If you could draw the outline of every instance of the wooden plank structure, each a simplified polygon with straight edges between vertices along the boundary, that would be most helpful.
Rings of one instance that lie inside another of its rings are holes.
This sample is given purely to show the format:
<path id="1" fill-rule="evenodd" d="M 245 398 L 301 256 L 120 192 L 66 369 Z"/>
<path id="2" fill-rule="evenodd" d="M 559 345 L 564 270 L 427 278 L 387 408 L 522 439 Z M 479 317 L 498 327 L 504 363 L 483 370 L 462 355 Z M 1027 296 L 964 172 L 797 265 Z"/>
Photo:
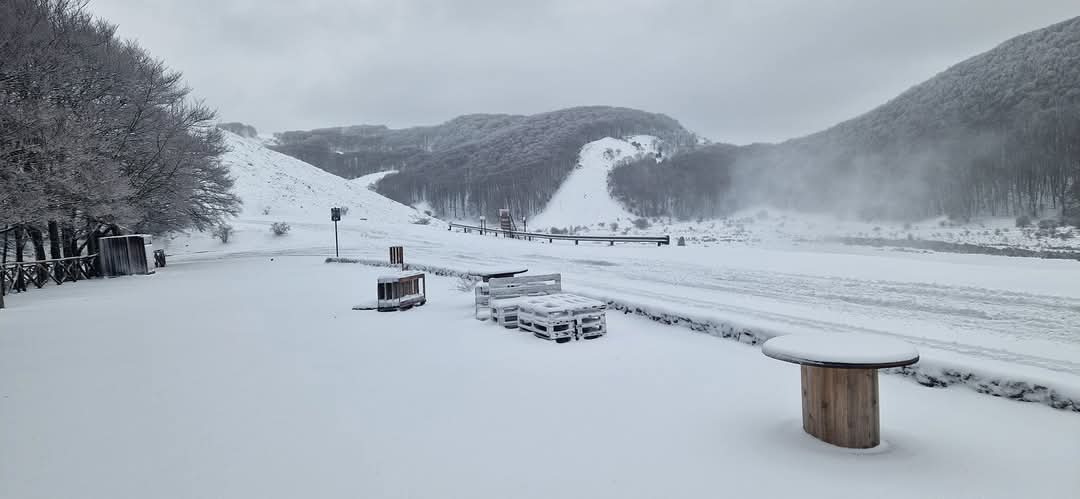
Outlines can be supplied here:
<path id="1" fill-rule="evenodd" d="M 490 298 L 490 317 L 497 323 L 507 328 L 518 328 L 517 315 L 518 306 L 522 297 L 537 296 L 558 293 L 562 292 L 561 279 L 561 274 L 547 274 L 500 278 L 491 278 L 487 284 L 487 292 Z"/>
<path id="2" fill-rule="evenodd" d="M 390 265 L 399 265 L 404 271 L 404 252 L 402 246 L 392 246 L 389 248 L 390 260 Z"/>
<path id="3" fill-rule="evenodd" d="M 809 335 L 790 335 L 771 338 L 763 346 L 763 353 L 770 357 L 800 365 L 803 430 L 822 441 L 845 448 L 871 448 L 880 445 L 880 419 L 878 369 L 911 365 L 919 360 L 918 352 L 910 345 L 902 341 L 863 334 L 813 334 Z"/>
<path id="4" fill-rule="evenodd" d="M 480 320 L 487 320 L 490 316 L 490 298 L 489 281 L 493 278 L 500 278 L 513 277 L 518 274 L 527 272 L 529 269 L 522 267 L 505 268 L 469 271 L 468 275 L 480 277 L 482 282 L 477 284 L 474 288 L 475 300 L 474 317 Z"/>
<path id="5" fill-rule="evenodd" d="M 101 260 L 100 260 L 102 275 L 106 277 L 111 277 L 129 275 L 143 275 L 153 273 L 154 269 L 152 257 L 152 240 L 150 235 L 144 234 L 127 235 L 103 237 L 99 239 Z"/>
<path id="6" fill-rule="evenodd" d="M 415 306 L 423 306 L 426 302 L 426 281 L 424 272 L 414 272 L 404 271 L 378 277 L 377 294 L 377 311 L 400 311 L 407 310 Z"/>
<path id="7" fill-rule="evenodd" d="M 538 338 L 564 343 L 573 340 L 592 340 L 606 335 L 606 303 L 573 294 L 559 293 L 545 296 L 522 298 L 518 306 L 518 324 L 520 329 L 531 333 Z"/>

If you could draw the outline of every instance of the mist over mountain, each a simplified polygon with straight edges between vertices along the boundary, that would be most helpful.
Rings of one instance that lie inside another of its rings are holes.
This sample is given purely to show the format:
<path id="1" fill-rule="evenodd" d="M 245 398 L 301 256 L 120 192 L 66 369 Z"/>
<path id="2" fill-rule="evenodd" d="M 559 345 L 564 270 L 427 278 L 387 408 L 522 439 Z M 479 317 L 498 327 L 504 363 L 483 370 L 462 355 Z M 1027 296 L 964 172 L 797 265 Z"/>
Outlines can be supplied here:
<path id="1" fill-rule="evenodd" d="M 358 126 L 281 133 L 276 136 L 279 142 L 275 149 L 347 178 L 389 169 L 399 170 L 376 184 L 378 192 L 405 204 L 428 203 L 437 214 L 454 217 L 493 216 L 499 208 L 509 207 L 517 215 L 529 216 L 541 210 L 576 164 L 582 146 L 600 138 L 645 134 L 662 138 L 671 152 L 696 145 L 698 138 L 669 116 L 620 107 L 592 106 L 566 109 L 528 116 L 480 114 L 461 116 L 440 125 L 393 130 L 383 126 Z"/>
<path id="2" fill-rule="evenodd" d="M 945 214 L 961 218 L 977 215 L 1033 214 L 1048 209 L 1064 209 L 1067 215 L 1075 215 L 1080 173 L 1080 17 L 1014 38 L 987 52 L 965 60 L 869 112 L 818 133 L 777 144 L 759 144 L 736 149 L 723 145 L 712 145 L 659 164 L 645 160 L 614 171 L 610 178 L 611 191 L 644 216 L 717 216 L 738 208 L 765 202 L 783 208 L 850 214 L 866 218 L 909 218 Z"/>

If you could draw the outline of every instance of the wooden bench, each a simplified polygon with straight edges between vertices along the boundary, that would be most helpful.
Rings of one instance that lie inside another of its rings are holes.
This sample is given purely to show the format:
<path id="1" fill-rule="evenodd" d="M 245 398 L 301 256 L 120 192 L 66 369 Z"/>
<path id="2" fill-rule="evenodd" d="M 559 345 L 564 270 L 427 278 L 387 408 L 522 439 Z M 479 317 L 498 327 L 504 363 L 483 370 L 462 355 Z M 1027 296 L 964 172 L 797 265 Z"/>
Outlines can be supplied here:
<path id="1" fill-rule="evenodd" d="M 596 339 L 606 334 L 606 303 L 577 295 L 560 293 L 544 296 L 523 298 L 518 305 L 517 316 L 518 325 L 520 329 L 531 333 L 538 338 L 564 343 L 571 340 Z"/>
<path id="2" fill-rule="evenodd" d="M 513 277 L 518 274 L 527 272 L 529 269 L 522 267 L 509 267 L 493 269 L 471 270 L 466 273 L 469 275 L 479 277 L 482 282 L 477 284 L 474 289 L 475 299 L 474 317 L 479 320 L 487 320 L 491 316 L 490 304 L 489 281 L 493 278 L 500 278 Z"/>
<path id="3" fill-rule="evenodd" d="M 871 448 L 880 445 L 880 419 L 878 397 L 878 369 L 911 365 L 919 360 L 918 351 L 909 344 L 899 340 L 867 334 L 823 334 L 789 335 L 770 338 L 762 347 L 764 355 L 784 361 L 799 364 L 801 369 L 803 428 L 809 434 L 827 443 L 846 448 Z"/>
<path id="4" fill-rule="evenodd" d="M 518 328 L 517 311 L 523 297 L 536 296 L 561 293 L 561 274 L 549 274 L 541 275 L 495 278 L 490 279 L 487 285 L 487 292 L 490 299 L 489 306 L 491 319 L 506 328 Z"/>

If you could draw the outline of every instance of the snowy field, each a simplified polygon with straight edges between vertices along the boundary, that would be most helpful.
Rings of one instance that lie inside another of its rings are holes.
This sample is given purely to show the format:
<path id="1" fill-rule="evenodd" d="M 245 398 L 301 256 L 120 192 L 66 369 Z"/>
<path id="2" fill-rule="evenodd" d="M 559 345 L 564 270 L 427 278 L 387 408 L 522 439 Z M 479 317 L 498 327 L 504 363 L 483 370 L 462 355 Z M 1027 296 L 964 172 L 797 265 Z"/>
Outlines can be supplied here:
<path id="1" fill-rule="evenodd" d="M 406 222 L 425 218 L 420 212 L 382 197 L 365 188 L 382 173 L 348 182 L 294 159 L 263 148 L 258 142 L 231 136 L 236 146 L 228 161 L 237 176 L 237 191 L 246 201 L 244 214 L 233 223 L 237 231 L 227 245 L 202 234 L 161 241 L 174 259 L 216 259 L 226 256 L 293 254 L 332 257 L 334 240 L 327 207 L 336 202 L 351 208 L 340 224 L 341 256 L 386 261 L 389 245 L 405 245 L 407 262 L 458 271 L 494 266 L 521 265 L 537 272 L 563 272 L 565 286 L 575 292 L 678 319 L 723 336 L 750 331 L 759 337 L 800 332 L 856 332 L 900 337 L 917 345 L 923 357 L 922 372 L 947 373 L 979 390 L 1053 404 L 1047 388 L 1060 397 L 1080 402 L 1080 287 L 1080 265 L 1075 261 L 890 251 L 801 240 L 796 235 L 839 221 L 804 215 L 797 219 L 775 212 L 766 217 L 747 216 L 758 234 L 782 227 L 792 231 L 784 237 L 752 242 L 719 242 L 657 248 L 648 246 L 529 242 L 450 232 L 437 220 L 426 226 Z M 604 157 L 605 150 L 637 149 L 629 142 L 606 139 L 585 146 L 580 157 L 584 168 L 574 171 L 545 214 L 560 223 L 589 216 L 579 195 L 599 183 L 616 156 Z M 294 228 L 287 236 L 274 237 L 268 229 L 273 221 L 287 221 Z M 698 225 L 725 226 L 719 219 Z M 634 139 L 650 148 L 656 145 L 640 137 Z M 911 226 L 918 231 L 940 223 Z M 796 232 L 796 220 L 807 225 Z M 656 226 L 644 232 L 657 233 L 662 227 Z"/>
<path id="2" fill-rule="evenodd" d="M 881 376 L 883 447 L 869 452 L 840 450 L 801 433 L 798 367 L 764 357 L 756 348 L 617 313 L 609 313 L 610 335 L 597 341 L 556 345 L 472 319 L 472 295 L 456 289 L 455 279 L 429 278 L 429 304 L 413 311 L 393 313 L 351 311 L 350 306 L 370 298 L 379 269 L 358 265 L 327 265 L 318 257 L 221 257 L 176 259 L 156 275 L 84 282 L 15 296 L 0 317 L 0 498 L 391 497 L 473 498 L 570 497 L 1071 497 L 1078 488 L 1080 418 L 1074 413 L 984 396 L 963 388 L 929 389 L 898 376 Z M 406 257 L 432 250 L 409 240 Z M 626 249 L 617 262 L 643 250 Z"/>

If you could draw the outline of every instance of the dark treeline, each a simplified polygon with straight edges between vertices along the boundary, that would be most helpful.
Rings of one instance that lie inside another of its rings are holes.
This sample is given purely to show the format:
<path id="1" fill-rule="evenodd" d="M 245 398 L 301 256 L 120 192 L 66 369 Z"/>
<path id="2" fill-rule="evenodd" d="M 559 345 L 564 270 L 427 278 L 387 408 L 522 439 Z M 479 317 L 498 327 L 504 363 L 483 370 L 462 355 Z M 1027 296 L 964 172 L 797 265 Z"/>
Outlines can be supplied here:
<path id="1" fill-rule="evenodd" d="M 379 125 L 365 125 L 319 129 L 308 131 L 292 131 L 276 134 L 278 144 L 270 147 L 345 178 L 354 178 L 375 172 L 403 168 L 424 160 L 429 154 L 482 138 L 496 131 L 524 120 L 524 116 L 497 114 L 472 114 L 458 117 L 440 125 L 395 129 Z"/>
<path id="2" fill-rule="evenodd" d="M 669 163 L 632 165 L 636 171 L 648 170 L 659 192 L 641 194 L 628 172 L 612 172 L 612 191 L 626 198 L 644 215 L 705 216 L 762 202 L 783 208 L 836 212 L 870 218 L 916 218 L 946 214 L 960 219 L 978 215 L 1037 215 L 1047 209 L 1061 209 L 1070 219 L 1079 216 L 1075 206 L 1080 194 L 1080 17 L 1011 39 L 990 51 L 956 65 L 872 111 L 824 131 L 775 145 L 761 144 L 737 149 L 734 162 L 728 153 L 718 154 L 713 171 L 693 160 L 694 168 L 680 168 L 679 158 Z M 719 201 L 700 196 L 700 190 L 712 188 Z M 677 200 L 685 194 L 690 200 Z"/>
<path id="3" fill-rule="evenodd" d="M 610 107 L 580 107 L 530 116 L 480 139 L 428 155 L 421 161 L 383 179 L 376 187 L 379 192 L 403 203 L 428 202 L 437 213 L 451 217 L 494 216 L 499 208 L 509 208 L 517 216 L 530 216 L 543 208 L 577 163 L 581 148 L 587 143 L 606 137 L 621 137 L 634 134 L 654 135 L 664 140 L 666 151 L 675 151 L 696 142 L 697 138 L 668 116 L 630 109 Z"/>
<path id="4" fill-rule="evenodd" d="M 737 208 L 731 196 L 718 196 L 717 192 L 731 190 L 731 167 L 736 160 L 739 147 L 725 144 L 712 144 L 675 155 L 659 164 L 653 155 L 625 162 L 616 166 L 609 175 L 608 186 L 611 195 L 636 214 L 647 217 L 671 216 L 682 219 L 721 216 Z"/>
<path id="5" fill-rule="evenodd" d="M 16 240 L 33 244 L 36 258 L 44 258 L 44 238 L 52 242 L 51 256 L 70 256 L 82 249 L 76 242 L 106 228 L 155 233 L 188 228 L 204 229 L 237 211 L 239 201 L 229 192 L 232 182 L 217 157 L 225 151 L 221 132 L 212 126 L 214 111 L 190 99 L 179 73 L 171 71 L 141 48 L 116 36 L 115 27 L 83 11 L 84 2 L 63 0 L 5 0 L 0 3 L 0 227 L 15 226 Z"/>
<path id="6" fill-rule="evenodd" d="M 495 216 L 499 208 L 509 207 L 516 216 L 529 216 L 541 210 L 576 164 L 581 147 L 587 143 L 607 136 L 620 137 L 633 134 L 650 134 L 663 138 L 670 152 L 692 144 L 698 139 L 669 117 L 626 108 L 596 106 L 574 108 L 528 116 L 480 114 L 462 116 L 440 125 L 394 130 L 381 126 L 360 126 L 278 134 L 275 149 L 347 178 L 390 169 L 400 170 L 377 183 L 379 193 L 403 203 L 428 202 L 438 214 L 452 217 Z"/>

